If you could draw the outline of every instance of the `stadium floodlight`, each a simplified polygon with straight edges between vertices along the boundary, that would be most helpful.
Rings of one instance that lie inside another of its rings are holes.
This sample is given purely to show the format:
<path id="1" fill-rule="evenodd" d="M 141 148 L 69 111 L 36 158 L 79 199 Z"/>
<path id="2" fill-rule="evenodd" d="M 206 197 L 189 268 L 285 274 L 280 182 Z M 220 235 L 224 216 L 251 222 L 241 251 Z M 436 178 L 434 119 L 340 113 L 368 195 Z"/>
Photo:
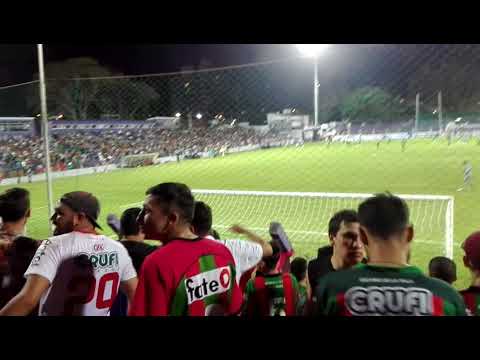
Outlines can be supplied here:
<path id="1" fill-rule="evenodd" d="M 201 117 L 203 117 L 201 113 L 197 113 L 196 116 L 196 118 L 199 120 L 203 118 Z"/>
<path id="2" fill-rule="evenodd" d="M 295 46 L 302 56 L 315 58 L 317 57 L 328 48 L 330 47 L 330 44 L 295 44 Z"/>
<path id="3" fill-rule="evenodd" d="M 318 125 L 318 90 L 319 86 L 318 77 L 318 57 L 330 47 L 330 44 L 295 44 L 295 46 L 302 56 L 309 57 L 314 59 L 314 124 L 316 128 Z"/>
<path id="4" fill-rule="evenodd" d="M 456 122 L 460 122 L 462 119 L 462 117 L 458 117 L 455 121 Z"/>
<path id="5" fill-rule="evenodd" d="M 181 117 L 181 113 L 177 112 L 175 115 L 176 118 L 180 118 Z"/>

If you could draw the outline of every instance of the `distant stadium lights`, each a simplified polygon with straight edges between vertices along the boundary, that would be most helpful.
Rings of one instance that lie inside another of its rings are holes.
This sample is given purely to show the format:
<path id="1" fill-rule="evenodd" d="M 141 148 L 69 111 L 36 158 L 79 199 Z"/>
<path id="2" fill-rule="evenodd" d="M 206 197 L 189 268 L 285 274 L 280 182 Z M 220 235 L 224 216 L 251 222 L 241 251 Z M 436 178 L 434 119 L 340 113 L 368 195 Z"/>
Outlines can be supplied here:
<path id="1" fill-rule="evenodd" d="M 458 117 L 455 121 L 456 122 L 460 122 L 462 119 L 462 117 Z"/>
<path id="2" fill-rule="evenodd" d="M 309 57 L 317 57 L 329 47 L 332 45 L 328 44 L 295 44 L 295 46 L 302 56 Z"/>
<path id="3" fill-rule="evenodd" d="M 179 118 L 180 116 L 181 118 L 181 113 L 177 112 L 175 115 L 175 117 Z"/>
<path id="4" fill-rule="evenodd" d="M 196 116 L 196 118 L 199 120 L 203 118 L 201 117 L 203 117 L 201 113 L 197 113 Z"/>
<path id="5" fill-rule="evenodd" d="M 59 114 L 56 119 L 59 120 L 57 119 L 61 119 L 65 116 L 63 114 Z"/>

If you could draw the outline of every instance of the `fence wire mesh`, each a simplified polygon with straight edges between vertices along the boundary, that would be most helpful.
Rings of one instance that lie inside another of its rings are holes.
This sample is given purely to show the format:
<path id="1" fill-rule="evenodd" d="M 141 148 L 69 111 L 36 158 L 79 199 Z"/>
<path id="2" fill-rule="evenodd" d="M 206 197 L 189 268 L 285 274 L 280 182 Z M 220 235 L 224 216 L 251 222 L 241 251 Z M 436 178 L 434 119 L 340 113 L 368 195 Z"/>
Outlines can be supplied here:
<path id="1" fill-rule="evenodd" d="M 475 213 L 480 210 L 475 199 L 479 191 L 475 181 L 480 162 L 480 45 L 336 45 L 318 59 L 319 89 L 319 130 L 311 131 L 314 108 L 314 62 L 307 58 L 294 58 L 255 64 L 212 69 L 193 68 L 174 73 L 134 76 L 116 75 L 92 59 L 82 58 L 46 65 L 47 104 L 49 117 L 52 169 L 56 174 L 53 185 L 55 200 L 66 192 L 80 189 L 94 192 L 101 199 L 103 219 L 109 212 L 119 214 L 125 206 L 138 204 L 149 186 L 165 181 L 181 181 L 196 189 L 211 189 L 359 193 L 372 193 L 386 190 L 407 194 L 449 195 L 455 197 L 454 237 L 457 257 L 459 242 L 475 228 Z M 38 117 L 40 108 L 38 80 L 33 82 L 0 88 L 0 138 L 2 179 L 5 186 L 16 186 L 18 182 L 31 189 L 35 211 L 29 229 L 32 236 L 41 238 L 49 233 L 46 209 L 43 145 Z M 318 216 L 318 230 L 313 229 L 317 213 L 303 209 L 300 201 L 287 204 L 280 210 L 277 202 L 261 214 L 270 213 L 272 222 L 280 211 L 285 211 L 294 223 L 306 210 L 308 231 L 323 232 L 328 215 Z M 444 203 L 435 203 L 416 204 L 414 223 L 424 231 L 443 223 Z M 232 214 L 251 214 L 252 222 L 263 228 L 254 221 L 255 210 L 267 204 L 253 197 L 228 214 L 222 214 L 230 208 L 221 203 L 222 218 L 230 219 Z M 424 265 L 427 258 L 442 252 L 444 239 L 439 235 L 437 246 L 419 244 L 416 261 Z M 474 170 L 468 184 L 463 183 L 464 161 L 470 162 Z M 31 117 L 31 122 L 15 122 L 18 117 Z M 313 257 L 316 243 L 304 252 Z M 319 207 L 325 212 L 329 205 L 328 199 Z M 340 200 L 330 208 L 336 209 L 343 204 Z M 248 223 L 248 216 L 239 216 Z"/>

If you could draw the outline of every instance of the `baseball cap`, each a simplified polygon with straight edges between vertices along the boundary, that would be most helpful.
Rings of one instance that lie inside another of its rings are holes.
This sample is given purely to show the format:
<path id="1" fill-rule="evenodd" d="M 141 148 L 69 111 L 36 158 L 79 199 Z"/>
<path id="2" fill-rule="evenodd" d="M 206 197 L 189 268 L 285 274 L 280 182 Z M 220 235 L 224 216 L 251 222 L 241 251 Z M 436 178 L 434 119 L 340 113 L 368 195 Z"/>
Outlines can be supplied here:
<path id="1" fill-rule="evenodd" d="M 84 213 L 91 223 L 97 228 L 103 230 L 97 222 L 98 217 L 100 212 L 100 205 L 98 199 L 92 194 L 87 192 L 79 191 L 75 191 L 63 195 L 59 202 L 64 204 L 70 208 L 74 211 L 78 213 Z"/>
<path id="2" fill-rule="evenodd" d="M 480 230 L 479 232 L 475 232 L 468 236 L 462 245 L 466 257 L 475 269 L 480 269 Z"/>

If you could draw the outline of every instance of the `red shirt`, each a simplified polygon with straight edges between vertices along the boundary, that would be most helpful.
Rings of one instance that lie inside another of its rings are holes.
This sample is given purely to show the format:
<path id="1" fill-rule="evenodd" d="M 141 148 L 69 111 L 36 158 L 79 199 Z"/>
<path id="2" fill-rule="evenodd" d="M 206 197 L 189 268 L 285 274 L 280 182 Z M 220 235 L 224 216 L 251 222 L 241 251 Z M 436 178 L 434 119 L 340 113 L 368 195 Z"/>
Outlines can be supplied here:
<path id="1" fill-rule="evenodd" d="M 235 262 L 230 252 L 224 245 L 212 240 L 199 238 L 192 240 L 180 239 L 174 240 L 161 247 L 146 258 L 142 266 L 138 285 L 134 299 L 130 309 L 130 316 L 154 316 L 177 315 L 204 316 L 209 315 L 233 315 L 240 312 L 242 303 L 242 294 L 235 279 Z"/>

